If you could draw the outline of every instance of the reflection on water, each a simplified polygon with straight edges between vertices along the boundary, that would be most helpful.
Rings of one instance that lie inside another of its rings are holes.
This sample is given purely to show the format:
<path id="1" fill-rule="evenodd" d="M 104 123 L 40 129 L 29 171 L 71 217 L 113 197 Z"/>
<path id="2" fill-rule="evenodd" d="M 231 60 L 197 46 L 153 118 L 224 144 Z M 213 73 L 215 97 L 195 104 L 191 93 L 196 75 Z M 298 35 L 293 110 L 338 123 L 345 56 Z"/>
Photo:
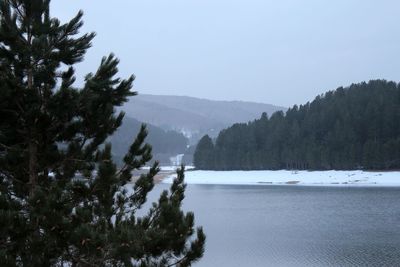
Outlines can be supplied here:
<path id="1" fill-rule="evenodd" d="M 196 225 L 202 225 L 207 235 L 207 242 L 205 256 L 195 267 L 233 266 L 400 266 L 400 188 L 373 188 L 277 186 L 188 185 L 184 205 L 184 209 L 195 211 Z M 168 185 L 156 185 L 154 196 Z"/>

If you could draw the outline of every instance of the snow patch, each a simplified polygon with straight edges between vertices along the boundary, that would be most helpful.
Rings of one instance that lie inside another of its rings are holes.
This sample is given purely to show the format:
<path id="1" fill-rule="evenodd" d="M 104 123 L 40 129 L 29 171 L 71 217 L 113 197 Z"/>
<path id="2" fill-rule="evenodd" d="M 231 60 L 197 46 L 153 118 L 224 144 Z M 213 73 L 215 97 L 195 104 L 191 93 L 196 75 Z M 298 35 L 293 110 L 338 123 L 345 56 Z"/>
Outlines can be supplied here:
<path id="1" fill-rule="evenodd" d="M 358 170 L 354 171 L 302 171 L 280 170 L 274 171 L 266 170 L 264 171 L 193 171 L 185 172 L 185 182 L 188 184 L 216 184 L 239 185 L 299 185 L 322 186 L 400 186 L 400 171 L 386 172 L 371 172 Z M 172 183 L 173 179 L 177 175 L 170 175 L 163 180 L 163 183 Z"/>

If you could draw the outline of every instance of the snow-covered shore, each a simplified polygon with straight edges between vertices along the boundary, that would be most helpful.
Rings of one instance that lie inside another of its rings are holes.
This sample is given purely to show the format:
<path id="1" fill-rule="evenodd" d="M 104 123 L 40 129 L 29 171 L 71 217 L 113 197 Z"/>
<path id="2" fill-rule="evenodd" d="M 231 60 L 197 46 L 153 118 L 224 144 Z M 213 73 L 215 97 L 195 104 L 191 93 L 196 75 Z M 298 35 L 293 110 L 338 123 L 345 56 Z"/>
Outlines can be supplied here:
<path id="1" fill-rule="evenodd" d="M 189 171 L 185 172 L 185 182 L 188 184 L 216 184 L 249 185 L 298 185 L 321 186 L 400 186 L 400 171 L 384 172 L 350 171 L 295 171 L 287 170 L 269 171 Z M 171 183 L 174 175 L 169 175 L 161 182 L 166 183 Z"/>

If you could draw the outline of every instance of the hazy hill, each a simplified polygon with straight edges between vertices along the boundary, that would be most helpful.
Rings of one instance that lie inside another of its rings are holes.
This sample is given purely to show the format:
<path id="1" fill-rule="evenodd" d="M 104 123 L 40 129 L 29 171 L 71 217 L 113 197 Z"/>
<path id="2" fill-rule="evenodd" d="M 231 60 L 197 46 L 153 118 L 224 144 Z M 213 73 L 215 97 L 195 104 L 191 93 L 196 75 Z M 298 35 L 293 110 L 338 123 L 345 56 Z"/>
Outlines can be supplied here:
<path id="1" fill-rule="evenodd" d="M 153 149 L 153 158 L 164 164 L 169 164 L 169 157 L 175 156 L 178 154 L 182 154 L 186 152 L 188 142 L 187 138 L 180 133 L 171 130 L 169 131 L 160 128 L 151 124 L 147 124 L 147 128 L 149 133 L 146 142 L 152 145 Z M 118 162 L 121 162 L 122 158 L 128 150 L 143 123 L 135 119 L 125 116 L 121 127 L 111 136 L 109 140 L 112 144 L 112 150 L 114 155 Z"/>
<path id="2" fill-rule="evenodd" d="M 140 121 L 147 122 L 160 127 L 166 130 L 175 130 L 183 133 L 190 139 L 191 143 L 197 142 L 199 138 L 205 134 L 208 134 L 213 137 L 217 136 L 220 130 L 238 122 L 247 122 L 259 118 L 264 111 L 270 114 L 280 110 L 286 111 L 286 108 L 268 104 L 238 101 L 218 101 L 182 96 L 150 95 L 139 95 L 132 98 L 123 108 L 131 118 L 132 116 Z"/>

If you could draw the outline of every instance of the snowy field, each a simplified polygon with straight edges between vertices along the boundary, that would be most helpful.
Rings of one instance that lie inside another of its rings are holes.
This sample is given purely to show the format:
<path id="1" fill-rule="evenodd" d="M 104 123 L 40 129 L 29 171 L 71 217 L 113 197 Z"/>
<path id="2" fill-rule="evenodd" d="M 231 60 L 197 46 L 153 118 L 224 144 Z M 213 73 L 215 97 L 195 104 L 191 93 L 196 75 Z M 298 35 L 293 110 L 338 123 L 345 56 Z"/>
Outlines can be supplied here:
<path id="1" fill-rule="evenodd" d="M 221 184 L 254 185 L 295 185 L 326 186 L 400 186 L 400 171 L 392 172 L 378 172 L 356 171 L 301 171 L 280 170 L 276 171 L 185 171 L 185 182 L 188 184 Z M 171 183 L 174 175 L 170 175 L 161 182 L 165 183 Z"/>

